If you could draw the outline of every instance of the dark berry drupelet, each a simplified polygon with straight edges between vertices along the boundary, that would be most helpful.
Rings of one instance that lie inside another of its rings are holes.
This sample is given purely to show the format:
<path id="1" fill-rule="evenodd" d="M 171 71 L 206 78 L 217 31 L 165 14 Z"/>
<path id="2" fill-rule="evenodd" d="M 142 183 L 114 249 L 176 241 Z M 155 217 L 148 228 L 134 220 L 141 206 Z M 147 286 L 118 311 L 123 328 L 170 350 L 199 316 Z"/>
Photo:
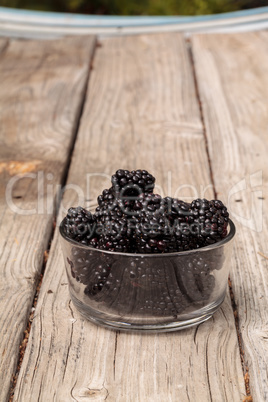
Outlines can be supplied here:
<path id="1" fill-rule="evenodd" d="M 158 195 L 154 194 L 150 194 L 140 199 L 140 207 L 138 216 L 133 217 L 132 222 L 134 225 L 134 236 L 137 252 L 142 253 L 164 253 L 180 251 L 184 251 L 197 248 L 197 243 L 196 239 L 192 234 L 189 227 L 188 220 L 190 212 L 190 205 L 184 202 L 170 197 L 162 198 Z"/>
<path id="2" fill-rule="evenodd" d="M 68 211 L 67 215 L 64 222 L 64 228 L 65 232 L 68 237 L 85 245 L 89 245 L 92 238 L 94 234 L 96 223 L 95 216 L 85 209 L 79 206 L 75 208 L 71 207 Z"/>
<path id="3" fill-rule="evenodd" d="M 216 243 L 222 239 L 227 235 L 227 230 L 229 218 L 229 214 L 227 209 L 221 201 L 217 200 L 213 200 L 209 201 L 205 199 L 196 199 L 191 204 L 191 212 L 188 221 L 200 247 Z"/>
<path id="4" fill-rule="evenodd" d="M 113 188 L 116 193 L 120 193 L 124 196 L 132 196 L 130 195 L 136 196 L 142 193 L 146 192 L 148 193 L 153 192 L 154 187 L 155 179 L 148 171 L 144 170 L 136 170 L 131 171 L 120 169 L 118 169 L 111 179 Z"/>
<path id="5" fill-rule="evenodd" d="M 169 229 L 168 222 L 166 218 L 162 216 L 158 216 L 155 214 L 148 215 L 144 214 L 142 217 L 140 216 L 137 218 L 133 218 L 132 223 L 134 226 L 133 231 L 134 237 L 135 247 L 138 253 L 156 253 L 169 252 L 175 245 L 173 240 L 169 234 Z"/>
<path id="6" fill-rule="evenodd" d="M 187 223 L 188 221 L 188 217 L 190 216 L 191 212 L 191 204 L 183 201 L 176 198 L 168 197 L 163 198 L 163 202 L 165 206 L 165 213 L 171 222 L 178 221 L 183 223 Z"/>
<path id="7" fill-rule="evenodd" d="M 101 208 L 110 207 L 111 209 L 114 203 L 115 203 L 115 199 L 113 187 L 109 189 L 104 189 L 101 195 L 99 195 L 97 199 L 98 205 Z"/>
<path id="8" fill-rule="evenodd" d="M 103 207 L 98 207 L 95 214 L 96 222 L 96 233 L 99 239 L 98 242 L 98 248 L 105 250 L 111 251 L 124 252 L 131 252 L 130 241 L 131 233 L 129 232 L 128 225 L 128 219 L 119 206 L 116 206 L 111 210 L 108 205 Z"/>
<path id="9" fill-rule="evenodd" d="M 138 190 L 137 194 L 127 195 L 124 193 L 119 192 L 115 192 L 113 188 L 103 190 L 102 194 L 98 196 L 97 200 L 98 202 L 98 206 L 96 209 L 97 214 L 105 210 L 109 210 L 110 211 L 116 208 L 120 208 L 121 212 L 127 216 L 137 215 L 142 207 L 142 203 L 146 196 L 147 198 L 148 193 L 140 193 Z"/>
<path id="10" fill-rule="evenodd" d="M 202 254 L 194 255 L 196 254 L 190 254 L 192 255 L 185 256 L 181 258 L 178 264 L 176 264 L 173 262 L 177 283 L 182 293 L 191 303 L 193 302 L 195 303 L 208 301 L 214 289 L 215 285 L 215 279 L 211 272 L 214 268 L 213 259 L 212 260 L 202 257 Z"/>
<path id="11" fill-rule="evenodd" d="M 169 253 L 179 251 L 184 251 L 197 248 L 196 241 L 189 230 L 186 223 L 183 225 L 179 219 L 175 219 L 171 222 L 166 215 L 160 212 L 161 208 L 149 214 L 145 212 L 141 213 L 139 216 L 132 219 L 133 229 L 133 236 L 135 243 L 135 247 L 139 253 Z"/>
<path id="12" fill-rule="evenodd" d="M 165 210 L 165 214 L 169 221 L 171 230 L 175 237 L 176 241 L 176 251 L 186 251 L 198 248 L 198 244 L 196 239 L 192 231 L 190 222 L 191 210 L 191 204 L 185 202 L 175 198 L 168 197 L 164 198 Z"/>
<path id="13" fill-rule="evenodd" d="M 90 255 L 88 251 L 84 249 L 80 249 L 72 248 L 72 256 L 70 260 L 68 257 L 67 261 L 70 266 L 70 272 L 72 277 L 76 279 L 76 281 L 82 283 L 86 285 L 85 292 L 88 296 L 94 296 L 100 292 L 107 281 L 111 271 L 111 259 L 109 259 L 109 256 L 104 255 L 100 255 L 96 256 L 95 254 Z"/>
<path id="14" fill-rule="evenodd" d="M 84 291 L 85 294 L 89 296 L 94 296 L 101 292 L 105 284 L 107 283 L 109 276 L 111 272 L 111 267 L 107 265 L 103 264 L 98 264 L 100 265 L 96 265 L 92 273 L 91 281 L 87 284 L 87 286 Z"/>
<path id="15" fill-rule="evenodd" d="M 153 264 L 145 260 L 133 258 L 128 265 L 121 266 L 121 271 L 117 269 L 113 270 L 114 276 L 112 280 L 109 276 L 110 292 L 110 298 L 106 297 L 106 301 L 122 315 L 128 314 L 140 316 L 148 316 L 152 320 L 157 316 L 174 316 L 186 308 L 188 301 L 181 293 L 176 283 L 172 266 L 166 266 L 164 260 L 160 258 L 156 259 Z"/>

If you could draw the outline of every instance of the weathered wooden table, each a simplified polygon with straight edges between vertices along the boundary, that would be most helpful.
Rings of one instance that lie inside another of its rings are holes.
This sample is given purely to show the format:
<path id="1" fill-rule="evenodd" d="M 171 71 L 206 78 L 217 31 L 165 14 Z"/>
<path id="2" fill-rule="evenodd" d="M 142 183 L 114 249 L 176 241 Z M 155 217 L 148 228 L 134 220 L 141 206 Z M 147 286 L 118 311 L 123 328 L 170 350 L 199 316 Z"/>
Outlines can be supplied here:
<path id="1" fill-rule="evenodd" d="M 0 322 L 1 400 L 28 401 L 193 401 L 262 401 L 268 401 L 268 376 L 267 372 L 268 346 L 267 291 L 268 275 L 267 192 L 268 174 L 268 32 L 242 34 L 194 35 L 188 40 L 176 33 L 97 39 L 93 37 L 79 37 L 48 41 L 0 40 L 0 157 L 1 191 L 0 218 L 1 317 Z M 55 217 L 60 220 L 66 207 L 80 203 L 92 208 L 98 193 L 109 184 L 108 176 L 121 167 L 132 169 L 145 168 L 155 174 L 163 193 L 186 199 L 199 196 L 209 198 L 218 197 L 227 203 L 237 227 L 234 251 L 230 271 L 229 289 L 224 304 L 211 320 L 194 328 L 169 334 L 144 335 L 115 332 L 94 325 L 82 319 L 70 300 Z"/>

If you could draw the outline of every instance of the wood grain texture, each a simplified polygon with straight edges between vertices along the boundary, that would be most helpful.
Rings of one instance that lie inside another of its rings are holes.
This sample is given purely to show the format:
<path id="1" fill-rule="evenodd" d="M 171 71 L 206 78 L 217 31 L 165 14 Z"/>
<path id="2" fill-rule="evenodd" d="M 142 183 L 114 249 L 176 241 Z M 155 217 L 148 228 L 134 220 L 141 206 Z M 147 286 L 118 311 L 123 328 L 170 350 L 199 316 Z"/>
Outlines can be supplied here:
<path id="1" fill-rule="evenodd" d="M 5 41 L 2 53 L 0 44 L 0 176 L 0 273 L 1 277 L 0 294 L 0 353 L 1 357 L 0 376 L 0 400 L 4 401 L 8 396 L 12 378 L 16 370 L 20 346 L 29 316 L 37 283 L 40 279 L 40 273 L 42 268 L 44 251 L 47 247 L 52 228 L 55 197 L 58 191 L 57 185 L 61 183 L 68 160 L 69 152 L 73 141 L 86 87 L 90 60 L 94 46 L 94 38 L 77 38 L 49 42 L 27 41 Z M 13 179 L 15 184 L 8 190 Z"/>
<path id="2" fill-rule="evenodd" d="M 6 48 L 7 48 L 9 41 L 9 40 L 4 38 L 0 38 L 0 57 L 3 56 L 4 53 Z"/>
<path id="3" fill-rule="evenodd" d="M 228 35 L 202 35 L 193 37 L 193 51 L 207 134 L 209 150 L 216 186 L 220 199 L 229 196 L 228 204 L 237 225 L 237 232 L 235 246 L 235 253 L 232 263 L 231 276 L 245 356 L 245 365 L 249 367 L 251 393 L 255 401 L 268 401 L 268 373 L 267 369 L 268 353 L 268 285 L 268 237 L 267 233 L 268 221 L 268 169 L 267 165 L 268 143 L 267 139 L 268 111 L 268 32 Z"/>
<path id="4" fill-rule="evenodd" d="M 57 231 L 53 241 L 27 348 L 15 391 L 14 401 L 48 401 L 156 401 L 239 401 L 246 395 L 232 310 L 228 297 L 213 319 L 195 328 L 171 334 L 149 335 L 118 333 L 96 326 L 82 319 L 70 300 Z M 178 34 L 170 34 L 106 39 L 96 53 L 87 98 L 69 173 L 68 184 L 80 185 L 89 201 L 89 205 L 93 205 L 93 200 L 110 181 L 100 178 L 101 173 L 110 175 L 118 168 L 145 168 L 154 173 L 164 193 L 173 193 L 182 184 L 192 184 L 200 194 L 200 189 L 210 185 L 209 171 L 202 128 L 189 58 L 183 38 Z M 75 192 L 67 192 L 64 197 L 62 205 L 66 208 L 77 202 Z M 195 196 L 193 189 L 188 187 L 187 191 L 181 191 L 177 196 Z M 86 191 L 87 174 L 98 174 L 90 182 L 90 192 Z M 168 172 L 172 174 L 172 184 L 168 185 Z M 206 192 L 207 197 L 212 197 L 211 185 Z"/>

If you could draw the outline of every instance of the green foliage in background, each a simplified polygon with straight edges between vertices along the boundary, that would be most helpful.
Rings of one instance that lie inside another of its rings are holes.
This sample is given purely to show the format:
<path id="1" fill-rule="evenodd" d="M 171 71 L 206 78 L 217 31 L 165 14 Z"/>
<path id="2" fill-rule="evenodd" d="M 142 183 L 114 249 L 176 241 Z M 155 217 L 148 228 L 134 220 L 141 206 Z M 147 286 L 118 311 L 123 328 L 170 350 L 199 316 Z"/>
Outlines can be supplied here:
<path id="1" fill-rule="evenodd" d="M 38 10 L 65 12 L 92 14 L 125 15 L 195 15 L 210 14 L 234 11 L 249 8 L 259 7 L 268 5 L 268 0 L 140 0 L 52 0 L 41 0 L 37 2 L 33 0 L 0 0 L 0 6 Z"/>

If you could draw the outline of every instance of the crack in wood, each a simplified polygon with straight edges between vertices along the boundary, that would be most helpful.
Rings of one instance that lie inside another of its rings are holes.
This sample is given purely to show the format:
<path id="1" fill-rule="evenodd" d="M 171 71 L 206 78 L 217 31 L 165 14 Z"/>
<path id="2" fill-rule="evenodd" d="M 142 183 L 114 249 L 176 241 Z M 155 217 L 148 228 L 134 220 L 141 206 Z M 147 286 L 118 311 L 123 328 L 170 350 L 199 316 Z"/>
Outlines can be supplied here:
<path id="1" fill-rule="evenodd" d="M 73 331 L 74 322 L 72 320 L 71 325 L 71 331 L 69 344 L 67 350 L 66 359 L 64 369 L 63 376 L 63 380 L 64 380 L 66 372 L 68 359 L 69 357 L 70 349 L 72 345 Z M 71 312 L 72 317 L 74 320 L 74 316 L 73 311 L 71 307 L 71 300 L 70 298 L 68 305 L 69 308 Z"/>
<path id="2" fill-rule="evenodd" d="M 232 287 L 232 283 L 230 278 L 229 276 L 228 280 L 231 302 L 234 314 L 236 330 L 237 332 L 238 344 L 239 346 L 241 363 L 244 375 L 244 377 L 246 392 L 247 397 L 252 398 L 251 396 L 250 385 L 249 383 L 250 379 L 249 374 L 249 370 L 248 366 L 245 361 L 245 356 L 243 344 L 242 334 L 239 327 L 239 321 L 237 305 L 235 301 L 234 295 Z M 245 402 L 248 399 L 244 399 Z"/>
<path id="3" fill-rule="evenodd" d="M 35 319 L 34 313 L 40 291 L 44 273 L 51 243 L 51 241 L 48 246 L 48 250 L 45 250 L 44 253 L 43 260 L 43 264 L 35 294 L 33 300 L 31 309 L 24 333 L 24 336 L 20 345 L 19 350 L 19 355 L 17 368 L 15 373 L 13 376 L 9 394 L 9 402 L 12 402 L 14 395 L 15 388 L 17 380 L 21 367 L 26 349 L 28 344 L 28 340 L 30 335 L 31 327 L 34 317 Z"/>
<path id="4" fill-rule="evenodd" d="M 198 332 L 199 326 L 202 324 L 198 324 L 195 329 L 194 336 L 194 341 L 195 345 L 197 345 L 196 342 L 197 330 Z"/>
<path id="5" fill-rule="evenodd" d="M 33 372 L 33 375 L 31 379 L 31 382 L 33 382 L 33 380 L 34 380 L 37 368 L 37 364 L 40 357 L 41 346 L 41 342 L 42 338 L 40 338 L 39 341 L 38 347 L 38 351 L 36 361 L 35 368 Z M 42 324 L 42 320 L 40 320 L 40 331 L 41 335 L 43 333 Z"/>
<path id="6" fill-rule="evenodd" d="M 105 389 L 107 393 L 104 400 L 108 400 L 107 399 L 109 395 L 109 392 L 107 388 L 104 386 L 104 381 L 103 384 L 102 384 L 104 389 Z"/>
<path id="7" fill-rule="evenodd" d="M 62 188 L 64 188 L 66 184 L 71 163 L 72 159 L 72 156 L 77 138 L 82 116 L 84 111 L 85 102 L 87 97 L 88 85 L 90 73 L 90 63 L 94 58 L 95 53 L 96 49 L 96 39 L 93 47 L 92 52 L 89 56 L 89 60 L 86 78 L 86 83 L 81 96 L 81 100 L 80 104 L 78 108 L 78 112 L 76 118 L 76 122 L 74 130 L 73 139 L 71 142 L 68 155 L 67 161 L 62 177 Z M 57 201 L 56 216 L 58 215 L 59 210 L 62 199 L 63 194 L 61 192 L 61 194 Z"/>
<path id="8" fill-rule="evenodd" d="M 198 86 L 197 78 L 194 63 L 194 59 L 191 46 L 191 42 L 189 38 L 186 42 L 188 45 L 187 47 L 189 55 L 190 62 L 191 64 L 194 83 L 196 95 L 198 101 L 200 116 L 201 121 L 203 128 L 203 134 L 205 145 L 207 156 L 209 169 L 210 177 L 213 188 L 214 196 L 216 200 L 217 198 L 217 193 L 215 183 L 212 166 L 208 145 L 208 141 L 205 122 L 204 117 L 202 106 L 201 98 Z"/>
<path id="9" fill-rule="evenodd" d="M 210 397 L 210 401 L 214 400 L 212 399 L 212 395 L 210 381 L 208 366 L 208 349 L 209 335 L 207 338 L 205 352 L 206 371 L 207 375 L 208 388 Z"/>
<path id="10" fill-rule="evenodd" d="M 114 381 L 115 379 L 115 362 L 116 358 L 117 346 L 117 339 L 119 332 L 120 331 L 116 331 L 115 338 L 115 343 L 114 354 L 113 367 Z"/>
<path id="11" fill-rule="evenodd" d="M 72 388 L 71 389 L 70 393 L 72 398 L 77 402 L 79 401 L 74 397 L 73 392 L 74 389 L 76 385 L 77 381 L 78 380 L 76 380 Z"/>

